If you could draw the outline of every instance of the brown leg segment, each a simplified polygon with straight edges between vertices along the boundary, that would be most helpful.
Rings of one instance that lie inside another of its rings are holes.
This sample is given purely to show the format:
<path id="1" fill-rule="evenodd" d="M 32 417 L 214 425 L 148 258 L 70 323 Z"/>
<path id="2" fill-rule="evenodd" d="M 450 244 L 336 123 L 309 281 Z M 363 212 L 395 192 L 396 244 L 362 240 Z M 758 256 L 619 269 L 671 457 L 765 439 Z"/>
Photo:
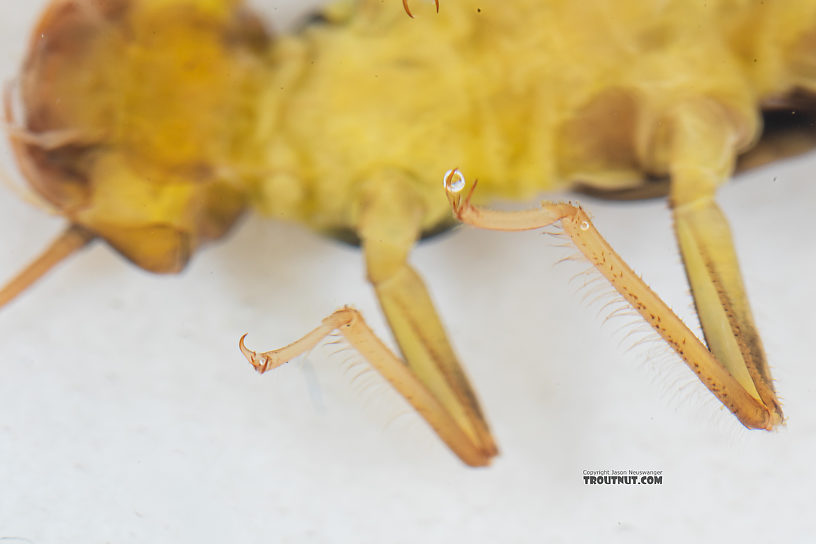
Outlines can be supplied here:
<path id="1" fill-rule="evenodd" d="M 240 339 L 239 347 L 248 360 L 260 374 L 273 369 L 308 351 L 335 330 L 339 331 L 360 354 L 389 381 L 392 385 L 421 415 L 455 454 L 465 463 L 471 466 L 483 466 L 488 464 L 491 456 L 472 441 L 450 414 L 408 366 L 398 357 L 373 333 L 357 310 L 345 307 L 325 318 L 320 326 L 299 340 L 281 349 L 260 353 L 247 349 L 244 343 L 245 335 Z"/>
<path id="2" fill-rule="evenodd" d="M 703 383 L 748 428 L 770 429 L 782 422 L 782 415 L 769 383 L 758 386 L 771 393 L 771 400 L 767 401 L 743 385 L 688 328 L 673 312 L 629 267 L 603 238 L 580 207 L 565 203 L 542 202 L 541 208 L 519 212 L 500 212 L 478 208 L 469 203 L 475 184 L 464 198 L 461 192 L 465 187 L 464 176 L 457 170 L 451 170 L 445 177 L 447 193 L 455 214 L 461 221 L 481 228 L 510 231 L 527 230 L 541 228 L 559 221 L 576 246 L 627 301 L 680 356 Z M 765 382 L 760 374 L 759 383 Z"/>

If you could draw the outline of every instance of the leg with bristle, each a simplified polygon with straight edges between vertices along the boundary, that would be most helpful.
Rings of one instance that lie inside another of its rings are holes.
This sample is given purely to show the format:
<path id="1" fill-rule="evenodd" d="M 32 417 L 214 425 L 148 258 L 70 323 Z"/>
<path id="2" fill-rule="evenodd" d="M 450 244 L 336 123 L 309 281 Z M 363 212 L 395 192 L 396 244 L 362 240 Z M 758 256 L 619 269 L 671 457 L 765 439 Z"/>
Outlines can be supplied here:
<path id="1" fill-rule="evenodd" d="M 559 222 L 579 250 L 658 334 L 667 342 L 704 384 L 748 428 L 771 429 L 784 419 L 777 402 L 771 402 L 745 387 L 689 329 L 674 313 L 632 270 L 597 231 L 586 213 L 578 206 L 566 203 L 543 202 L 540 208 L 516 212 L 504 212 L 475 207 L 470 203 L 476 182 L 465 192 L 467 184 L 463 174 L 457 170 L 450 170 L 445 177 L 445 189 L 454 213 L 462 222 L 478 227 L 492 230 L 513 231 L 537 229 Z"/>
<path id="2" fill-rule="evenodd" d="M 324 320 L 322 325 L 298 341 L 281 349 L 260 354 L 247 350 L 241 341 L 241 349 L 256 369 L 262 372 L 276 367 L 310 349 L 335 329 L 409 401 L 434 429 L 440 437 L 465 463 L 475 466 L 486 465 L 498 451 L 472 387 L 452 348 L 422 279 L 408 262 L 408 254 L 420 235 L 423 215 L 423 201 L 414 191 L 411 181 L 397 175 L 375 183 L 361 184 L 357 230 L 362 242 L 369 281 L 372 285 L 402 354 L 402 360 L 389 350 L 364 323 L 359 313 L 347 307 L 336 312 Z"/>

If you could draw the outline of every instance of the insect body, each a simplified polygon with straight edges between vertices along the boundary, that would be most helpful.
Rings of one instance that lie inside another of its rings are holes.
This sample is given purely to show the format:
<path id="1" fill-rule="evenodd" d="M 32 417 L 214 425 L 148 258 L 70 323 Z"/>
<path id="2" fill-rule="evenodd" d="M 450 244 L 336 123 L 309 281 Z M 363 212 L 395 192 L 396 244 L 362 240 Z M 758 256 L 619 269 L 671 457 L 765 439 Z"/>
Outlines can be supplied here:
<path id="1" fill-rule="evenodd" d="M 450 223 L 450 204 L 438 181 L 452 165 L 479 178 L 479 190 L 459 199 L 460 169 L 446 175 L 446 188 L 458 218 L 478 226 L 514 230 L 561 222 L 583 252 L 683 358 L 713 393 L 748 426 L 769 429 L 783 420 L 745 295 L 726 223 L 713 198 L 716 188 L 730 177 L 736 156 L 755 146 L 761 130 L 760 107 L 792 105 L 816 86 L 813 39 L 816 2 L 785 5 L 754 2 L 591 2 L 520 0 L 494 5 L 468 0 L 446 3 L 440 14 L 408 19 L 398 2 L 362 1 L 327 9 L 321 23 L 272 39 L 239 1 L 217 0 L 54 0 L 35 31 L 20 81 L 21 115 L 15 116 L 11 97 L 6 97 L 10 134 L 21 169 L 35 190 L 71 224 L 50 255 L 63 256 L 92 238 L 102 238 L 140 267 L 159 272 L 178 272 L 201 242 L 222 236 L 248 204 L 274 217 L 297 221 L 328 234 L 350 236 L 362 245 L 368 275 L 406 362 L 387 349 L 352 308 L 339 309 L 310 334 L 284 349 L 259 354 L 240 344 L 245 355 L 260 372 L 279 366 L 338 329 L 415 407 L 465 463 L 485 465 L 497 450 L 479 405 L 449 342 L 422 281 L 407 261 L 412 246 L 423 235 Z M 496 216 L 471 204 L 471 199 L 521 198 L 577 180 L 601 192 L 649 193 L 651 178 L 668 177 L 677 234 L 708 346 L 701 345 L 626 267 L 622 267 L 582 213 L 556 203 L 522 216 Z M 10 299 L 45 267 L 40 262 L 0 295 Z"/>

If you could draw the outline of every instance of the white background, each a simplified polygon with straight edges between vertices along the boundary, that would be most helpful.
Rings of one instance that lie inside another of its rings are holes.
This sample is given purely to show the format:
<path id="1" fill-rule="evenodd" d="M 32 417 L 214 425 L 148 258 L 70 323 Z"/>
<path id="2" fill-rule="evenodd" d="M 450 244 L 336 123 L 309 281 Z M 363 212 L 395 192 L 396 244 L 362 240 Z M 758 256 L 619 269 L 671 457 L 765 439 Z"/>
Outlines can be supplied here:
<path id="1" fill-rule="evenodd" d="M 478 391 L 503 454 L 488 469 L 468 469 L 452 456 L 395 394 L 368 375 L 355 382 L 338 365 L 346 356 L 319 349 L 308 358 L 259 378 L 235 349 L 239 334 L 250 331 L 249 344 L 259 348 L 279 347 L 309 330 L 334 309 L 348 302 L 361 309 L 378 332 L 388 336 L 356 251 L 298 228 L 251 216 L 228 239 L 201 252 L 182 276 L 160 278 L 133 268 L 100 243 L 73 258 L 0 313 L 0 537 L 32 543 L 371 542 L 627 542 L 736 540 L 805 542 L 812 510 L 816 437 L 816 367 L 813 363 L 815 245 L 813 231 L 815 155 L 751 171 L 722 190 L 719 199 L 732 223 L 750 297 L 789 422 L 779 432 L 748 431 L 719 406 L 676 358 L 619 346 L 621 323 L 604 321 L 568 281 L 583 265 L 552 265 L 564 254 L 539 234 L 501 234 L 462 229 L 418 246 L 412 260 L 427 280 L 456 347 Z M 688 321 L 694 316 L 664 200 L 621 204 L 582 199 L 599 228 L 640 274 Z M 0 204 L 0 281 L 9 278 L 63 228 L 60 223 L 3 188 Z M 15 74 L 28 32 L 45 1 L 0 3 L 0 62 L 4 79 Z M 587 486 L 581 471 L 599 469 L 664 470 L 661 486 Z M 267 0 L 264 13 L 281 21 L 284 1 Z"/>

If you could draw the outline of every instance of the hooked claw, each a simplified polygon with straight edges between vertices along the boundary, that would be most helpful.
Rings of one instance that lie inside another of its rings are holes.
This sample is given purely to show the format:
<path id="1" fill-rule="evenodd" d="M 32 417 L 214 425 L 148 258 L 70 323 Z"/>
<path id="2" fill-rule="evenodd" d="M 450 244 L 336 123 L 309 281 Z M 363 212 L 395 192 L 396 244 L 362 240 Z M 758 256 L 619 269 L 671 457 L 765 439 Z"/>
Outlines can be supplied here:
<path id="1" fill-rule="evenodd" d="M 408 17 L 414 18 L 414 16 L 410 10 L 408 4 L 408 0 L 403 0 L 403 5 L 405 12 L 410 16 Z M 438 14 L 439 10 L 439 0 L 434 0 L 436 11 Z"/>
<path id="2" fill-rule="evenodd" d="M 264 353 L 260 355 L 256 352 L 247 348 L 244 342 L 248 333 L 242 336 L 239 341 L 239 349 L 249 362 L 259 373 L 263 373 L 267 371 L 269 366 L 270 360 Z"/>
<path id="3" fill-rule="evenodd" d="M 461 192 L 466 188 L 467 184 L 466 180 L 462 172 L 458 168 L 454 168 L 447 171 L 443 177 L 443 183 L 448 199 L 457 218 L 462 219 L 463 210 L 471 208 L 471 198 L 479 180 L 474 181 L 463 200 Z"/>

